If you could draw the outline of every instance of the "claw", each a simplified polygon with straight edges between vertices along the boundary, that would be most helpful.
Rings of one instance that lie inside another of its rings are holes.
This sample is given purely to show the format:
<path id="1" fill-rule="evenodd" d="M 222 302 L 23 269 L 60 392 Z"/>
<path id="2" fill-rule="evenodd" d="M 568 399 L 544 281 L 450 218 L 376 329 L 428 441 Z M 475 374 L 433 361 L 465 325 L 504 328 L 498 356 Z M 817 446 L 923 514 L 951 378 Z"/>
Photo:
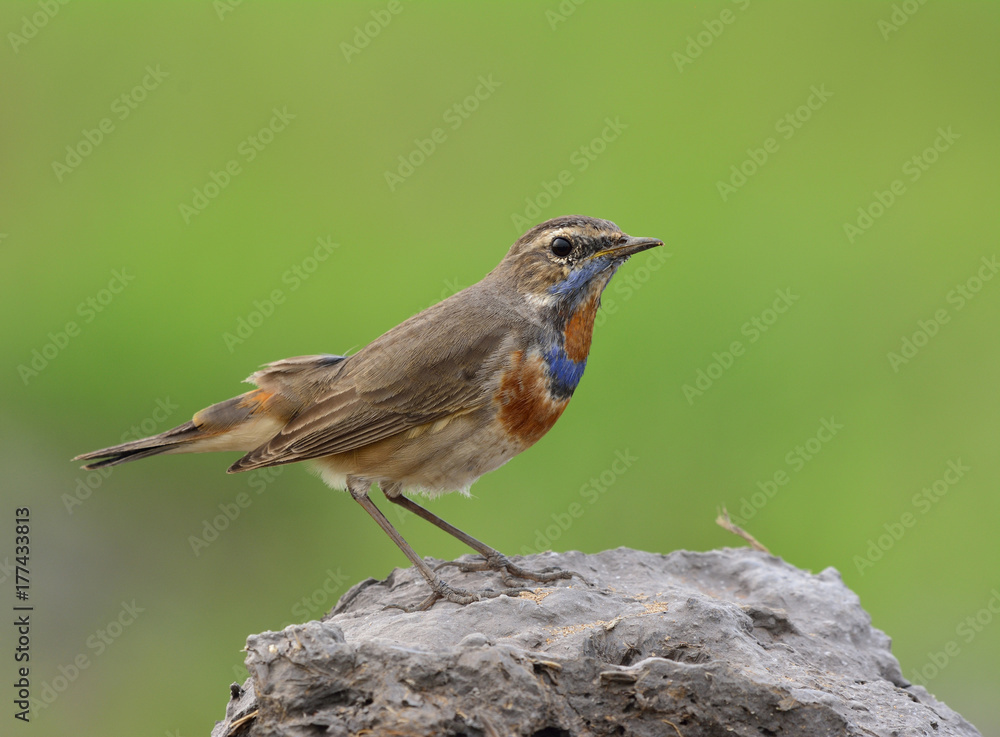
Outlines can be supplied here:
<path id="1" fill-rule="evenodd" d="M 428 610 L 438 601 L 443 599 L 458 604 L 463 605 L 489 598 L 496 598 L 504 595 L 513 597 L 531 589 L 523 587 L 510 587 L 497 591 L 491 589 L 477 592 L 452 587 L 440 580 L 432 585 L 433 592 L 418 604 L 410 606 L 398 604 L 388 604 L 385 609 L 398 608 L 405 612 L 410 613 Z"/>
<path id="2" fill-rule="evenodd" d="M 527 570 L 513 563 L 505 556 L 499 554 L 494 556 L 484 557 L 479 560 L 470 562 L 454 561 L 447 561 L 438 565 L 436 571 L 446 566 L 455 567 L 464 572 L 499 571 L 506 585 L 511 586 L 510 578 L 516 578 L 544 583 L 549 583 L 553 581 L 570 579 L 576 576 L 589 585 L 589 581 L 578 573 L 553 567 L 547 568 L 537 572 Z"/>

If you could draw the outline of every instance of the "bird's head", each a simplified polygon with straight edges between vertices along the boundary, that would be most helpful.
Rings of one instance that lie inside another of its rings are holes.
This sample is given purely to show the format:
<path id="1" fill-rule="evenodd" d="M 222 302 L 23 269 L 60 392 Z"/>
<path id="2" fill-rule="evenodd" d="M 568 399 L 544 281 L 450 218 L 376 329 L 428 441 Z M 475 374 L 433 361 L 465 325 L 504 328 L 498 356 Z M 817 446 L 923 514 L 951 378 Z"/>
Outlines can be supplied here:
<path id="1" fill-rule="evenodd" d="M 613 221 L 573 215 L 551 219 L 532 228 L 515 243 L 497 268 L 496 275 L 511 281 L 521 296 L 534 306 L 555 308 L 560 311 L 571 311 L 582 301 L 596 301 L 616 271 L 631 255 L 664 244 L 659 239 L 627 236 Z"/>

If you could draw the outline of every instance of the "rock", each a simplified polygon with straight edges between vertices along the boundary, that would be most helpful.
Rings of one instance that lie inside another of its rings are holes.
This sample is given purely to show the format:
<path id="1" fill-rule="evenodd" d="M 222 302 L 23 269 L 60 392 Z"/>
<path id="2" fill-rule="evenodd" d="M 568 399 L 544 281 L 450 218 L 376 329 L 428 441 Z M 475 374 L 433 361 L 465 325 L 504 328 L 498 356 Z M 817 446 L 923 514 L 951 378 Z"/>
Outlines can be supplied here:
<path id="1" fill-rule="evenodd" d="M 574 735 L 700 736 L 721 735 L 822 737 L 828 735 L 930 736 L 979 735 L 975 728 L 921 687 L 908 684 L 890 650 L 890 638 L 872 627 L 870 617 L 832 567 L 814 576 L 767 554 L 746 549 L 656 554 L 621 548 L 592 555 L 575 552 L 531 556 L 516 561 L 533 570 L 553 565 L 581 573 L 591 585 L 574 579 L 512 598 L 504 596 L 462 606 L 440 601 L 427 611 L 411 613 L 385 608 L 388 604 L 414 605 L 426 595 L 427 587 L 414 569 L 396 570 L 384 581 L 366 580 L 352 588 L 325 619 L 249 637 L 246 662 L 251 675 L 241 691 L 235 688 L 224 722 L 217 723 L 212 737 L 291 735 L 440 735 L 556 737 Z M 447 581 L 470 590 L 501 586 L 498 574 L 444 571 Z"/>

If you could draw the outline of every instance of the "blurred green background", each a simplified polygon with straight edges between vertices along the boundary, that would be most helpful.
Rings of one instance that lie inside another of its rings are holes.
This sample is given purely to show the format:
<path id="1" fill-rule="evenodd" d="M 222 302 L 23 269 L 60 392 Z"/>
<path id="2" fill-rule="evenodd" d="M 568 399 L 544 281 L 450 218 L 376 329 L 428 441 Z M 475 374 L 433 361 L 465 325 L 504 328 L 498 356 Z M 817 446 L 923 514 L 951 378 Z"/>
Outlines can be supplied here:
<path id="1" fill-rule="evenodd" d="M 1000 4 L 957 2 L 468 3 L 3 3 L 0 213 L 2 337 L 3 601 L 13 603 L 13 509 L 31 507 L 32 695 L 52 702 L 33 716 L 33 733 L 204 735 L 223 714 L 229 682 L 240 679 L 246 635 L 321 616 L 350 584 L 406 562 L 357 506 L 296 465 L 276 475 L 225 475 L 233 456 L 160 457 L 95 476 L 77 468 L 70 456 L 182 423 L 196 410 L 247 389 L 238 382 L 262 363 L 297 354 L 353 351 L 410 315 L 482 277 L 528 224 L 571 212 L 613 219 L 629 234 L 662 237 L 668 248 L 632 259 L 607 290 L 587 374 L 564 420 L 534 448 L 476 484 L 471 501 L 452 494 L 431 504 L 436 513 L 503 550 L 704 549 L 741 544 L 712 523 L 722 504 L 775 553 L 813 572 L 834 565 L 893 643 L 907 678 L 920 681 L 987 734 L 999 732 L 1000 592 L 998 409 L 1000 279 L 994 279 L 997 240 Z M 403 518 L 400 529 L 421 554 L 450 559 L 468 551 L 425 523 Z M 222 510 L 240 511 L 197 555 L 190 544 Z M 14 676 L 11 625 L 2 626 L 5 684 Z M 575 501 L 586 513 L 559 527 Z"/>

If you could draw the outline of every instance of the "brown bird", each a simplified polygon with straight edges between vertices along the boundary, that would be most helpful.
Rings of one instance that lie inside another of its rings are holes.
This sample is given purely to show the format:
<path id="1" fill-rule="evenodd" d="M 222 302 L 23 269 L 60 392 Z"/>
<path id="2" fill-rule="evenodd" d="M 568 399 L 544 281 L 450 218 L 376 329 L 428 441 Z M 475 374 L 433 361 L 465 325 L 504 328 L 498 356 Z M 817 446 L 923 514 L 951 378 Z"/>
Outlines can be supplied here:
<path id="1" fill-rule="evenodd" d="M 535 573 L 515 565 L 497 550 L 465 534 L 405 496 L 403 492 L 421 492 L 431 496 L 456 490 L 466 494 L 472 483 L 540 440 L 562 414 L 584 371 L 601 293 L 620 266 L 632 255 L 663 243 L 658 239 L 629 237 L 611 221 L 568 215 L 535 226 L 515 242 L 498 266 L 479 282 L 407 320 L 351 356 L 318 355 L 289 358 L 269 364 L 247 379 L 259 388 L 199 411 L 190 421 L 158 435 L 78 456 L 89 470 L 165 453 L 237 451 L 245 454 L 228 469 L 232 473 L 301 461 L 310 461 L 330 487 L 349 491 L 425 577 L 433 592 L 418 608 L 425 608 L 441 597 L 459 603 L 525 590 L 514 585 L 513 577 L 545 583 L 572 575 L 555 569 Z M 498 570 L 508 588 L 473 593 L 449 586 L 418 556 L 367 495 L 375 483 L 390 500 L 448 532 L 484 556 L 480 563 L 462 565 L 463 570 Z"/>

